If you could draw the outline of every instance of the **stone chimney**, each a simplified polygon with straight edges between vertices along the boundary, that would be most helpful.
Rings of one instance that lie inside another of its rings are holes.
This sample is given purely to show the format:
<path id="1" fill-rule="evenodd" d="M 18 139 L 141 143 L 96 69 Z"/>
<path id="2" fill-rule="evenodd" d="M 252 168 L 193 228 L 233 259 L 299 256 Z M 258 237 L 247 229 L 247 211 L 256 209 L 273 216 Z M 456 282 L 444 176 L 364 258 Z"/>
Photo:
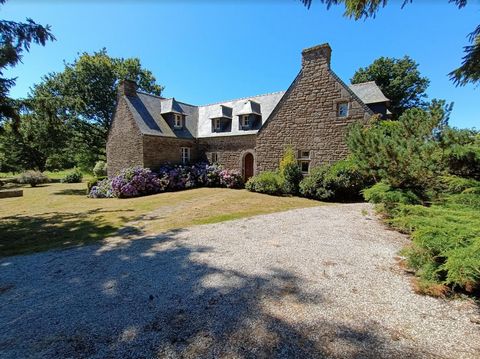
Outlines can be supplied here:
<path id="1" fill-rule="evenodd" d="M 326 43 L 319 45 L 302 50 L 302 68 L 313 65 L 321 65 L 319 66 L 325 65 L 330 69 L 331 51 L 332 51 L 330 46 L 328 43 Z"/>
<path id="2" fill-rule="evenodd" d="M 135 82 L 131 80 L 130 80 L 125 79 L 120 82 L 118 89 L 118 94 L 119 96 L 123 96 L 123 95 L 132 97 L 137 96 L 136 89 L 137 91 L 137 86 Z"/>

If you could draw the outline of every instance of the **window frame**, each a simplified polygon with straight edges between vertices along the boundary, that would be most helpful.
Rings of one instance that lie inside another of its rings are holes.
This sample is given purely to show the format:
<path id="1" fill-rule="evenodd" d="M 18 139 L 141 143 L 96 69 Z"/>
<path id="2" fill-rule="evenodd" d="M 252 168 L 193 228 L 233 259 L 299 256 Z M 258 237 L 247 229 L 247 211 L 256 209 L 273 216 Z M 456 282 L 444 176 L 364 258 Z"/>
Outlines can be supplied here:
<path id="1" fill-rule="evenodd" d="M 347 101 L 342 101 L 337 103 L 337 110 L 336 112 L 337 118 L 347 118 L 349 115 L 349 102 Z M 341 115 L 340 112 L 340 110 L 343 105 L 347 106 L 346 107 L 346 113 L 345 115 Z"/>
<path id="2" fill-rule="evenodd" d="M 249 115 L 241 115 L 241 125 L 242 129 L 249 128 L 250 128 L 250 119 Z"/>
<path id="3" fill-rule="evenodd" d="M 182 128 L 183 126 L 183 116 L 180 114 L 174 113 L 174 128 Z M 177 122 L 178 119 L 178 124 Z"/>
<path id="4" fill-rule="evenodd" d="M 312 151 L 310 150 L 298 150 L 297 155 L 297 162 L 301 170 L 302 174 L 309 174 L 310 168 L 311 157 Z M 303 163 L 307 165 L 307 171 L 304 171 L 302 167 Z"/>
<path id="5" fill-rule="evenodd" d="M 214 132 L 217 132 L 221 130 L 221 119 L 219 118 L 214 118 L 213 121 L 213 128 Z"/>
<path id="6" fill-rule="evenodd" d="M 189 163 L 191 158 L 191 148 L 189 147 L 181 147 L 181 161 L 184 165 Z"/>
<path id="7" fill-rule="evenodd" d="M 304 174 L 309 174 L 310 168 L 310 160 L 299 160 L 298 162 L 300 169 L 303 175 Z M 306 171 L 303 169 L 303 165 L 305 165 L 307 166 L 307 170 Z"/>

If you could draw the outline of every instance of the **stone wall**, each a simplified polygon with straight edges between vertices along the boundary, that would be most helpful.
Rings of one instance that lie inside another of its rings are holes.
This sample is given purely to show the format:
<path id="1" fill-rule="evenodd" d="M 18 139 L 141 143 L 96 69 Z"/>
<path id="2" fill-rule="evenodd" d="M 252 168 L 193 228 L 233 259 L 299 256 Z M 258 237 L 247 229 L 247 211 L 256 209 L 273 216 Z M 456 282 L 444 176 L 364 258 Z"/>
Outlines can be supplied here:
<path id="1" fill-rule="evenodd" d="M 256 160 L 255 147 L 256 135 L 242 135 L 238 136 L 228 136 L 220 137 L 202 138 L 198 139 L 198 144 L 199 152 L 205 156 L 202 158 L 212 162 L 212 153 L 217 153 L 218 157 L 218 163 L 222 165 L 225 168 L 236 170 L 242 172 L 243 168 L 243 157 L 246 152 L 249 151 L 253 153 Z"/>
<path id="2" fill-rule="evenodd" d="M 176 164 L 182 164 L 181 149 L 182 147 L 186 147 L 190 148 L 191 162 L 195 162 L 199 159 L 199 155 L 196 142 L 195 140 L 176 138 L 163 137 L 159 136 L 143 135 L 143 166 L 153 169 L 157 169 L 162 165 L 167 163 Z"/>
<path id="3" fill-rule="evenodd" d="M 121 169 L 132 166 L 143 165 L 143 145 L 142 136 L 138 127 L 135 122 L 127 104 L 124 96 L 119 96 L 119 99 L 115 114 L 109 131 L 106 148 L 108 171 L 108 176 L 110 177 L 118 173 Z"/>
<path id="4" fill-rule="evenodd" d="M 286 146 L 291 144 L 296 151 L 302 150 L 311 152 L 310 168 L 325 163 L 336 161 L 345 157 L 348 152 L 345 140 L 348 125 L 356 121 L 363 121 L 371 116 L 371 112 L 341 81 L 330 69 L 330 47 L 326 44 L 307 49 L 302 52 L 302 69 L 266 123 L 257 135 L 256 146 L 257 171 L 275 170 L 278 166 Z M 337 105 L 342 102 L 349 102 L 349 115 L 342 119 L 337 116 Z"/>

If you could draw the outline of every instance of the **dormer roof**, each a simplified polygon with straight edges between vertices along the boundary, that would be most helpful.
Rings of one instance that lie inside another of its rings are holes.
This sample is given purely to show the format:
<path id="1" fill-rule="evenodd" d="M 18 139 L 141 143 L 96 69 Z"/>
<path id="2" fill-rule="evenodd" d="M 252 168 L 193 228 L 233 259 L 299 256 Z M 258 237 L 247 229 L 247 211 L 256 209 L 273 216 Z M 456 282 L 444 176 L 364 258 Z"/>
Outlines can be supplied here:
<path id="1" fill-rule="evenodd" d="M 219 104 L 215 106 L 212 106 L 209 112 L 208 116 L 210 119 L 219 118 L 223 118 L 232 119 L 233 109 L 234 108 L 225 105 Z"/>
<path id="2" fill-rule="evenodd" d="M 175 113 L 185 115 L 185 113 L 182 108 L 175 99 L 176 98 L 171 98 L 169 99 L 165 99 L 161 101 L 161 114 L 171 113 Z"/>
<path id="3" fill-rule="evenodd" d="M 246 100 L 242 105 L 240 109 L 236 114 L 237 115 L 248 115 L 250 114 L 261 115 L 261 104 L 252 100 Z"/>

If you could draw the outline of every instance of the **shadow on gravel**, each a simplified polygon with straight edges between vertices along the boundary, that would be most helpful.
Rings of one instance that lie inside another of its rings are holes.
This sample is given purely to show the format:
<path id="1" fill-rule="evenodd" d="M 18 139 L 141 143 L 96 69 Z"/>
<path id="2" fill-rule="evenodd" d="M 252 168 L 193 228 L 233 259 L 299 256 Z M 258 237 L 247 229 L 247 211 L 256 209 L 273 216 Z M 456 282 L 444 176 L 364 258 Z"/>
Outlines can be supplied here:
<path id="1" fill-rule="evenodd" d="M 85 246 L 63 256 L 48 256 L 48 265 L 24 275 L 31 276 L 30 287 L 21 288 L 20 293 L 28 293 L 34 297 L 7 301 L 5 297 L 17 289 L 12 289 L 0 295 L 0 305 L 12 303 L 0 316 L 2 325 L 0 332 L 0 353 L 2 357 L 61 357 L 84 358 L 88 357 L 137 358 L 171 357 L 176 358 L 232 358 L 320 358 L 327 357 L 350 358 L 366 357 L 411 358 L 421 356 L 406 350 L 394 349 L 385 343 L 391 340 L 378 324 L 372 323 L 353 328 L 344 325 L 333 318 L 327 322 L 311 318 L 305 310 L 310 304 L 321 305 L 324 301 L 323 294 L 302 291 L 302 281 L 293 274 L 280 268 L 272 268 L 268 275 L 247 274 L 239 270 L 219 268 L 207 264 L 205 259 L 214 254 L 214 249 L 206 246 L 195 246 L 174 238 L 181 230 L 146 240 L 136 240 L 113 246 Z M 288 318 L 297 317 L 298 321 L 288 321 L 284 311 L 290 312 Z"/>

